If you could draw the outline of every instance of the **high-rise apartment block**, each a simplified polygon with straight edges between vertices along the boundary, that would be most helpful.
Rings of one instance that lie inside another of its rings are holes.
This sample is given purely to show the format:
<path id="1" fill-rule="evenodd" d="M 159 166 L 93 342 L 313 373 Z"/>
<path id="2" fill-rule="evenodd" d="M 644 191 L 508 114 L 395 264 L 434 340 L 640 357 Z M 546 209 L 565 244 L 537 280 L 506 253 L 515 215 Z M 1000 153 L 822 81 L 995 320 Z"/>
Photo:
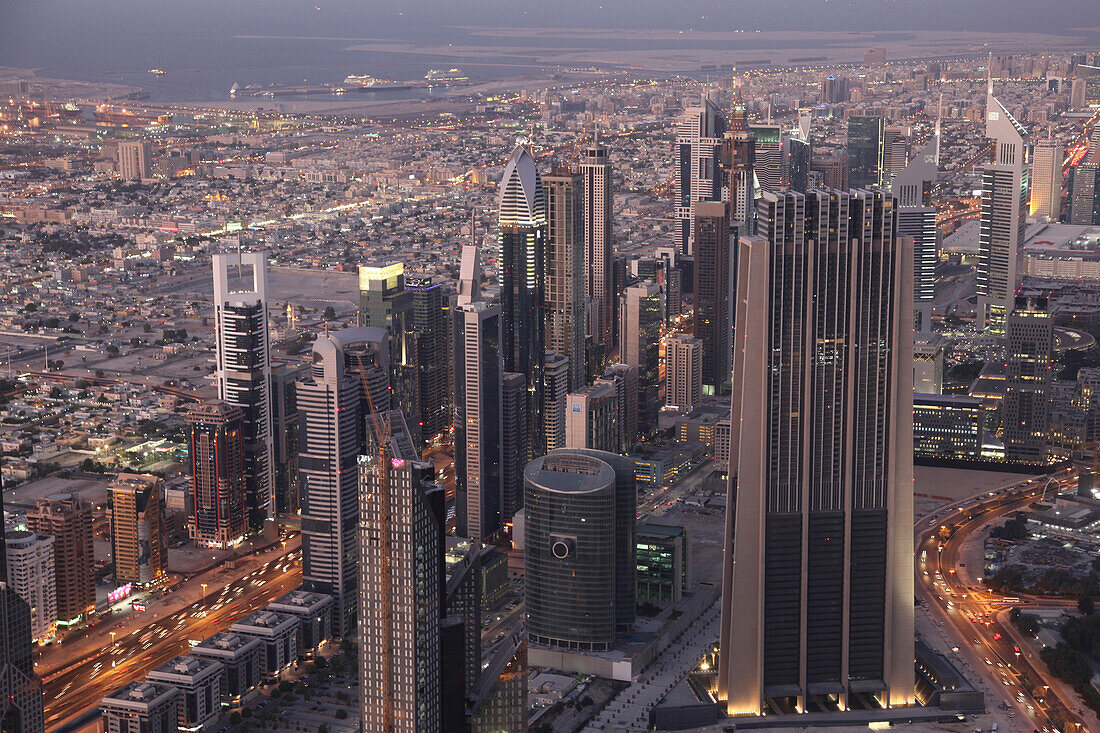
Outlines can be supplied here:
<path id="1" fill-rule="evenodd" d="M 894 237 L 894 201 L 879 192 L 816 191 L 809 193 L 764 194 L 758 210 L 758 235 L 739 242 L 731 448 L 731 484 L 724 571 L 718 693 L 730 715 L 759 715 L 770 708 L 810 709 L 826 697 L 844 709 L 855 695 L 873 696 L 885 707 L 914 701 L 913 499 L 912 488 L 911 241 Z"/>
<path id="2" fill-rule="evenodd" d="M 544 359 L 545 388 L 544 399 L 544 429 L 548 451 L 565 446 L 565 398 L 570 389 L 570 376 L 569 359 L 553 352 L 547 352 Z"/>
<path id="3" fill-rule="evenodd" d="M 272 366 L 272 378 L 271 387 L 274 496 L 277 513 L 281 515 L 296 515 L 300 507 L 300 484 L 298 454 L 299 434 L 296 393 L 296 382 L 305 370 L 305 366 L 280 363 Z"/>
<path id="4" fill-rule="evenodd" d="M 585 320 L 592 326 L 586 330 L 589 337 L 609 350 L 614 343 L 616 295 L 613 288 L 612 209 L 613 198 L 612 171 L 607 148 L 594 139 L 593 144 L 583 151 L 580 167 L 583 183 L 582 201 L 583 216 L 585 300 L 593 314 Z M 573 383 L 570 388 L 577 388 L 580 383 Z M 585 373 L 581 365 L 580 374 Z"/>
<path id="5" fill-rule="evenodd" d="M 685 255 L 694 255 L 695 231 L 695 203 L 701 201 L 718 201 L 722 200 L 721 150 L 723 138 L 726 131 L 726 121 L 717 103 L 705 96 L 699 104 L 686 109 L 679 125 L 676 145 L 678 169 L 675 216 L 678 221 L 680 250 Z"/>
<path id="6" fill-rule="evenodd" d="M 595 384 L 566 395 L 566 448 L 586 448 L 610 452 L 618 451 L 621 444 L 620 407 L 615 384 L 604 380 L 598 380 Z"/>
<path id="7" fill-rule="evenodd" d="M 43 643 L 53 638 L 57 621 L 57 607 L 54 550 L 54 538 L 27 531 L 15 531 L 5 533 L 7 568 L 6 580 L 10 589 L 14 590 L 30 609 L 31 617 L 31 635 L 34 640 Z"/>
<path id="8" fill-rule="evenodd" d="M 55 581 L 58 621 L 62 624 L 73 623 L 94 612 L 96 608 L 92 514 L 92 506 L 75 494 L 55 494 L 37 500 L 35 507 L 27 511 L 27 530 L 40 535 L 52 536 L 54 540 Z"/>
<path id="9" fill-rule="evenodd" d="M 665 341 L 665 372 L 666 378 L 665 405 L 684 412 L 690 412 L 700 401 L 702 394 L 702 378 L 704 355 L 704 345 L 702 340 L 685 334 L 676 334 Z"/>
<path id="10" fill-rule="evenodd" d="M 1070 223 L 1077 225 L 1100 225 L 1100 165 L 1081 163 L 1074 170 L 1071 194 L 1071 204 Z"/>
<path id="11" fill-rule="evenodd" d="M 244 538 L 246 528 L 244 498 L 245 474 L 243 410 L 222 400 L 212 400 L 191 407 L 186 416 L 191 473 L 191 496 L 193 509 L 189 522 L 189 534 L 198 546 L 223 548 L 235 545 Z"/>
<path id="12" fill-rule="evenodd" d="M 143 140 L 120 140 L 118 146 L 118 171 L 121 178 L 128 181 L 139 181 L 151 178 L 153 160 L 151 142 Z"/>
<path id="13" fill-rule="evenodd" d="M 638 429 L 641 436 L 651 435 L 657 428 L 657 418 L 660 406 L 659 341 L 664 309 L 662 288 L 656 283 L 644 282 L 625 289 L 621 310 L 622 320 L 621 355 L 623 362 L 636 370 L 638 382 Z"/>
<path id="14" fill-rule="evenodd" d="M 167 580 L 167 553 L 165 521 L 166 510 L 162 493 L 162 480 L 154 475 L 120 473 L 108 488 L 108 501 L 111 512 L 111 538 L 116 580 L 121 583 L 130 583 L 145 587 L 160 585 Z"/>
<path id="15" fill-rule="evenodd" d="M 274 483 L 274 450 L 272 434 L 271 382 L 272 378 L 268 327 L 269 315 L 267 299 L 267 255 L 261 251 L 239 254 L 215 254 L 213 258 L 216 354 L 216 372 L 219 398 L 243 410 L 245 454 L 245 502 L 249 529 L 262 530 L 265 521 L 274 517 L 275 503 L 272 496 Z"/>

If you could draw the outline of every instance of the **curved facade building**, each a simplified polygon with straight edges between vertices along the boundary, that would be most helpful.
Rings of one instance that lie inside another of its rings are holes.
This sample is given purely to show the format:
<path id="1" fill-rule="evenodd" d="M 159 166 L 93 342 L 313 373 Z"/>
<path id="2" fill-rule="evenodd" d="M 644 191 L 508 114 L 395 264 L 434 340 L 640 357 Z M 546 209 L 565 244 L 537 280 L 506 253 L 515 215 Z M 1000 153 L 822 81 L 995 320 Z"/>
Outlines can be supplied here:
<path id="1" fill-rule="evenodd" d="M 611 648 L 617 632 L 628 631 L 634 622 L 635 573 L 633 529 L 636 506 L 633 465 L 619 456 L 601 451 L 564 449 L 531 461 L 525 471 L 525 540 L 527 629 L 532 644 L 578 651 L 601 651 Z"/>

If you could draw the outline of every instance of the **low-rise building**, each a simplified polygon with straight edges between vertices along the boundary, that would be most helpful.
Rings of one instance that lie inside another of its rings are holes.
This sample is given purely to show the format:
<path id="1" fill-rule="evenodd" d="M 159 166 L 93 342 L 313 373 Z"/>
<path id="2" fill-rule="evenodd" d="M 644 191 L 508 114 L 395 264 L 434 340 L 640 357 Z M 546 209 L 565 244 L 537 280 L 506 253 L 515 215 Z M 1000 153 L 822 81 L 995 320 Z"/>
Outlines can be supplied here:
<path id="1" fill-rule="evenodd" d="M 147 681 L 172 686 L 181 692 L 178 710 L 178 728 L 181 733 L 190 733 L 209 729 L 214 725 L 220 713 L 222 669 L 220 662 L 198 656 L 178 656 L 147 673 Z"/>
<path id="2" fill-rule="evenodd" d="M 274 601 L 267 606 L 267 610 L 294 616 L 299 619 L 298 638 L 298 653 L 304 655 L 317 653 L 324 644 L 333 637 L 332 616 L 335 603 L 331 596 L 320 593 L 304 591 L 299 589 L 291 592 Z"/>
<path id="3" fill-rule="evenodd" d="M 226 631 L 218 633 L 208 638 L 191 649 L 191 655 L 216 661 L 222 665 L 221 698 L 223 704 L 232 707 L 241 704 L 250 693 L 260 685 L 262 676 L 263 660 L 265 656 L 264 642 L 259 638 Z"/>
<path id="4" fill-rule="evenodd" d="M 176 733 L 178 729 L 178 709 L 180 705 L 180 691 L 173 686 L 145 681 L 133 681 L 107 697 L 102 699 L 99 706 L 103 714 L 106 733 Z"/>
<path id="5" fill-rule="evenodd" d="M 278 678 L 282 673 L 296 663 L 298 654 L 297 643 L 299 620 L 296 616 L 267 610 L 261 610 L 250 614 L 230 627 L 231 632 L 258 638 L 264 643 L 264 653 L 262 663 L 263 676 L 270 679 Z"/>

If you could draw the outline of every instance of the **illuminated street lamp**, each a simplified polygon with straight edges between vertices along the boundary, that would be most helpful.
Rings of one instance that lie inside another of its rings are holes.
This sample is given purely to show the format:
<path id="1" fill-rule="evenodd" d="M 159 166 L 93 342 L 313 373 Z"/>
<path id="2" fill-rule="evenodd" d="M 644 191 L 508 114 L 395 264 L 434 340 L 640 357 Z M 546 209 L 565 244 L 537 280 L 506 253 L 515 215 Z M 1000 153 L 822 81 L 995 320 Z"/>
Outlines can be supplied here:
<path id="1" fill-rule="evenodd" d="M 206 601 L 207 583 L 202 583 L 201 586 L 203 593 L 203 604 L 205 607 Z"/>

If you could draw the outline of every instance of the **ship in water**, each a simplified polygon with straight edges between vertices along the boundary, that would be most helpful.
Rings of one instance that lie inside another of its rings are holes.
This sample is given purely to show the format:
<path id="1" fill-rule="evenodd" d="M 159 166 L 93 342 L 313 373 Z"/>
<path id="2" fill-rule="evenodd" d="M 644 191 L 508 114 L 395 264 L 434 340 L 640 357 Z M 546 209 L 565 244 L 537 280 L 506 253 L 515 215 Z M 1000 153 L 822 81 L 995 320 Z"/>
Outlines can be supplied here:
<path id="1" fill-rule="evenodd" d="M 456 85 L 469 83 L 469 75 L 457 68 L 452 68 L 447 70 L 433 69 L 429 70 L 424 78 L 430 85 L 435 84 Z"/>
<path id="2" fill-rule="evenodd" d="M 235 97 L 238 93 L 240 89 L 239 83 L 234 83 L 230 89 L 229 93 L 231 97 Z"/>
<path id="3" fill-rule="evenodd" d="M 385 91 L 406 89 L 412 85 L 406 83 L 394 81 L 390 79 L 378 79 L 369 75 L 349 75 L 344 80 L 342 86 L 346 91 Z"/>

